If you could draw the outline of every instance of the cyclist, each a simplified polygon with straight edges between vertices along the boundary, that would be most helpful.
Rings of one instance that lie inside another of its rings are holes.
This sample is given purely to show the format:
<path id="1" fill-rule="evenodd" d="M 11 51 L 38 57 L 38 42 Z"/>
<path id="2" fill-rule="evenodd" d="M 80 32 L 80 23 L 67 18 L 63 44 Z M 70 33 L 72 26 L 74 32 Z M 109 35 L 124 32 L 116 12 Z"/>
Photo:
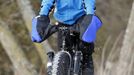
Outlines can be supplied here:
<path id="1" fill-rule="evenodd" d="M 49 16 L 49 14 L 53 6 L 55 7 L 54 14 L 55 19 L 61 24 L 58 25 L 73 26 L 74 26 L 74 29 L 80 32 L 80 37 L 81 41 L 80 45 L 83 55 L 83 75 L 94 75 L 94 69 L 93 65 L 92 54 L 94 50 L 94 42 L 96 37 L 96 33 L 97 31 L 101 26 L 101 22 L 97 16 L 95 14 L 95 4 L 96 0 L 42 0 L 41 8 L 39 14 L 39 16 L 35 17 L 36 21 L 33 22 L 34 25 L 36 22 L 36 25 L 32 27 L 32 40 L 33 42 L 37 42 L 39 43 L 43 41 L 49 37 L 52 34 L 50 30 L 52 30 L 56 29 L 56 26 L 53 26 L 49 25 L 50 21 Z M 59 43 L 61 41 L 59 37 Z M 59 36 L 60 38 L 60 35 Z"/>

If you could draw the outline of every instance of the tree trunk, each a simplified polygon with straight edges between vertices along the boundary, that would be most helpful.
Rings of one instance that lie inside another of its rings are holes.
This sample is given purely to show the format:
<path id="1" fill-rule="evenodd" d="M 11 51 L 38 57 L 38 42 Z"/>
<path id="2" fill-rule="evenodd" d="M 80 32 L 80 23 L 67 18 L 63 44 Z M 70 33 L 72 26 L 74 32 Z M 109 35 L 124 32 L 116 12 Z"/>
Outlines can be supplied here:
<path id="1" fill-rule="evenodd" d="M 0 41 L 3 46 L 3 47 L 5 50 L 11 61 L 13 65 L 15 74 L 18 75 L 37 75 L 37 73 L 35 69 L 33 69 L 32 65 L 31 65 L 25 57 L 25 56 L 22 49 L 21 48 L 18 44 L 16 40 L 14 38 L 10 31 L 10 30 L 7 25 L 8 24 L 6 24 L 0 20 Z"/>
<path id="2" fill-rule="evenodd" d="M 35 15 L 34 10 L 33 12 L 32 7 L 29 0 L 17 0 L 18 5 L 20 9 L 20 11 L 22 15 L 24 21 L 28 30 L 29 30 L 29 34 L 31 31 L 32 26 L 31 28 L 31 21 L 32 19 Z M 34 43 L 36 48 L 37 48 L 37 50 L 41 58 L 43 63 L 46 64 L 46 60 L 47 62 L 46 57 L 46 51 L 48 52 L 49 51 L 53 51 L 47 40 L 42 43 L 43 44 L 38 44 Z M 45 49 L 45 50 L 43 49 L 44 47 Z"/>
<path id="3" fill-rule="evenodd" d="M 128 24 L 124 38 L 123 45 L 121 49 L 120 56 L 117 69 L 118 73 L 117 71 L 117 75 L 129 75 L 127 74 L 130 62 L 131 62 L 133 61 L 131 61 L 132 59 L 132 58 L 134 51 L 133 47 L 134 45 L 134 1 L 133 4 L 132 8 L 131 13 Z M 133 62 L 134 63 L 134 60 Z"/>

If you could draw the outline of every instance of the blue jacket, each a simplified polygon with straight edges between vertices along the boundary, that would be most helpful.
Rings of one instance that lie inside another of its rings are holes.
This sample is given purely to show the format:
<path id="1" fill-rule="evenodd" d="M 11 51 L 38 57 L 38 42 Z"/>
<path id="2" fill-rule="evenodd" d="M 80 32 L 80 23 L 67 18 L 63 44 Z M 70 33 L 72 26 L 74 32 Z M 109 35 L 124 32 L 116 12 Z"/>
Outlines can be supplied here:
<path id="1" fill-rule="evenodd" d="M 95 10 L 94 11 L 95 6 L 95 2 L 97 1 L 94 0 L 43 0 L 42 3 L 42 7 L 39 14 L 42 15 L 48 15 L 50 10 L 52 9 L 50 8 L 54 5 L 54 1 L 55 1 L 55 7 L 54 16 L 57 21 L 67 24 L 71 24 L 70 25 L 74 23 L 75 23 L 75 21 L 83 15 L 86 14 L 94 14 Z"/>

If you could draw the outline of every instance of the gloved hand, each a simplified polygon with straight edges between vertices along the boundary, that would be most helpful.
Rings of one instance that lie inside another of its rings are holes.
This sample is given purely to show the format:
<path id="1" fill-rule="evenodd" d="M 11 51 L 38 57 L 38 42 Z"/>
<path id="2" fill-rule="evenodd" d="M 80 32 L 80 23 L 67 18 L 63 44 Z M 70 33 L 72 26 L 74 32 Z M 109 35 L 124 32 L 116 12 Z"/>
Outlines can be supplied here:
<path id="1" fill-rule="evenodd" d="M 33 42 L 38 42 L 39 43 L 43 41 L 49 37 L 50 35 L 56 31 L 56 26 L 54 26 L 50 25 L 50 20 L 48 16 L 44 15 L 39 15 L 41 16 L 34 17 L 32 21 L 32 29 L 31 38 Z"/>
<path id="2" fill-rule="evenodd" d="M 86 42 L 90 43 L 95 41 L 97 32 L 100 28 L 102 25 L 102 23 L 100 19 L 95 15 L 89 14 L 90 15 L 86 15 L 80 25 L 81 25 L 80 28 L 80 39 Z"/>
<path id="3" fill-rule="evenodd" d="M 87 14 L 89 15 L 85 15 L 81 23 L 79 24 L 81 25 L 80 28 L 80 39 L 82 39 L 82 37 L 85 32 L 90 24 L 92 20 L 93 15 L 91 14 Z"/>

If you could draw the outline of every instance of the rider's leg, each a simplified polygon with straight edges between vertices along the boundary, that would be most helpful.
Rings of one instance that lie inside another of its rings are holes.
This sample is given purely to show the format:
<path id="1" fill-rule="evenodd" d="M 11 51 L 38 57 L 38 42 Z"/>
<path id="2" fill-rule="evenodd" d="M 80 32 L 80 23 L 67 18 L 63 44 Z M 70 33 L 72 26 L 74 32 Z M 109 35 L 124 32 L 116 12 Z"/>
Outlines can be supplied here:
<path id="1" fill-rule="evenodd" d="M 85 24 L 84 25 L 80 25 L 79 27 L 80 33 L 80 38 L 82 41 L 80 46 L 83 54 L 83 75 L 94 75 L 94 70 L 93 63 L 92 54 L 94 50 L 94 43 L 92 42 L 94 42 L 96 38 L 96 34 L 100 27 L 101 27 L 102 23 L 98 17 L 94 15 L 91 17 L 93 18 L 89 17 L 90 18 L 86 17 L 86 19 L 89 19 L 84 21 Z M 83 18 L 82 20 L 84 20 Z"/>
<path id="2" fill-rule="evenodd" d="M 54 52 L 50 51 L 52 52 L 48 52 L 47 54 L 48 56 L 47 69 L 47 75 L 51 75 L 52 65 L 53 58 L 54 56 Z"/>
<path id="3" fill-rule="evenodd" d="M 83 55 L 83 57 L 82 66 L 83 64 L 82 69 L 82 75 L 94 75 L 94 68 L 93 63 L 92 54 L 94 51 L 94 43 L 89 43 L 81 42 L 81 46 L 80 44 Z"/>
<path id="4" fill-rule="evenodd" d="M 85 39 L 83 39 L 83 34 L 84 36 L 86 31 L 87 34 L 87 31 L 92 21 L 92 18 L 89 18 L 90 22 L 86 22 L 86 21 L 84 22 L 88 24 L 82 25 L 79 26 L 80 33 L 80 37 L 81 41 L 80 46 L 79 45 L 81 52 L 82 50 L 83 55 L 82 68 L 82 75 L 94 75 L 94 70 L 93 63 L 92 54 L 94 50 L 94 42 L 93 44 L 94 40 L 95 39 L 91 39 L 93 41 L 85 41 L 88 40 L 89 40 L 89 38 L 85 40 Z M 92 27 L 90 31 L 92 32 L 92 29 L 93 31 L 95 27 Z M 87 37 L 89 34 L 85 36 L 84 37 L 84 38 L 88 38 Z M 96 33 L 92 33 L 95 35 L 96 35 Z M 91 37 L 94 35 L 90 35 Z M 83 21 L 83 18 L 82 19 Z"/>

